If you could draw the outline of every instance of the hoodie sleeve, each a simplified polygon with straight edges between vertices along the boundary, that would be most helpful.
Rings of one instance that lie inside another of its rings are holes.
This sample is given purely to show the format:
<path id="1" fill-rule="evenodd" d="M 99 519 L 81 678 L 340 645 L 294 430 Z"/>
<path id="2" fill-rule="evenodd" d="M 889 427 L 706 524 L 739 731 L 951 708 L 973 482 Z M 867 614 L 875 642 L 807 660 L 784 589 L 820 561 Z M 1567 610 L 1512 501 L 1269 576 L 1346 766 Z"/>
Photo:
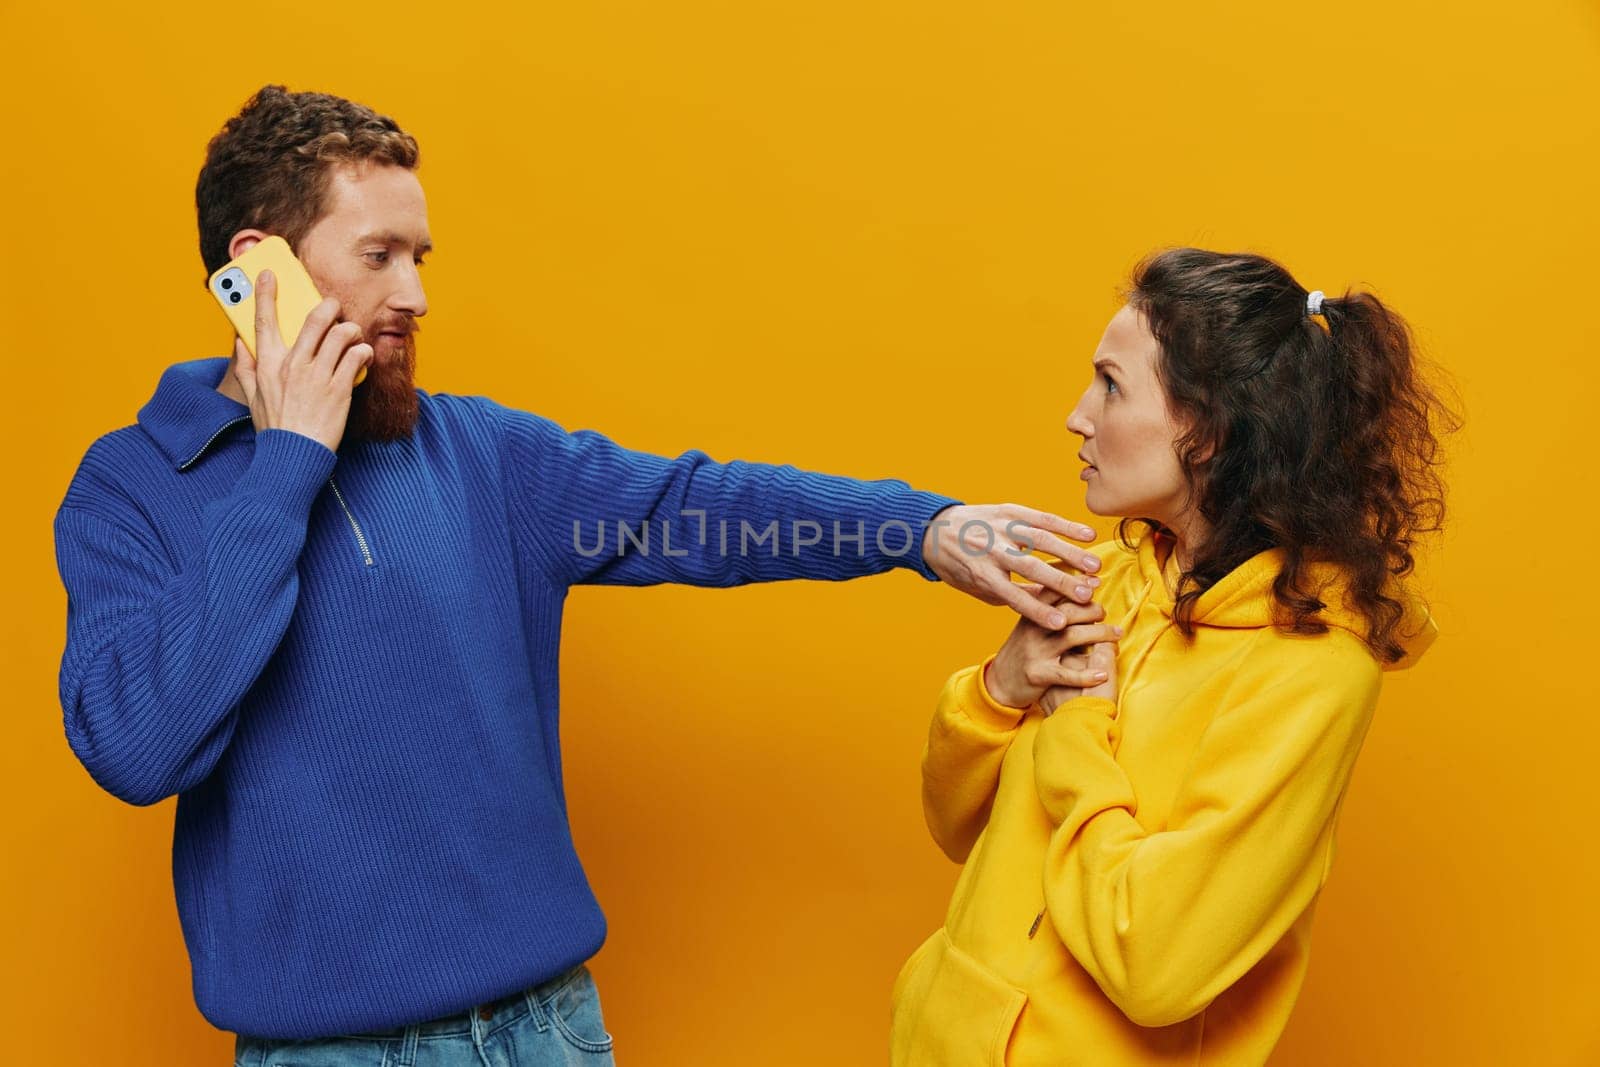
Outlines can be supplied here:
<path id="1" fill-rule="evenodd" d="M 1135 819 L 1137 796 L 1113 754 L 1121 737 L 1115 702 L 1082 696 L 1062 704 L 1040 728 L 1034 746 L 1036 789 L 1054 827 L 1045 859 L 1044 882 L 1048 912 L 1065 946 L 1130 1020 L 1146 1028 L 1169 1025 L 1196 1015 L 1260 961 L 1314 901 L 1329 872 L 1337 813 L 1373 714 L 1381 676 L 1376 663 L 1352 635 L 1336 630 L 1309 645 L 1294 664 L 1273 656 L 1270 676 L 1241 679 L 1199 740 L 1164 830 L 1148 831 Z"/>
<path id="2" fill-rule="evenodd" d="M 896 566 L 910 568 L 932 582 L 939 579 L 921 554 L 924 531 L 937 512 L 961 502 L 938 494 L 915 490 L 895 478 L 869 481 L 735 459 L 724 464 L 695 449 L 673 458 L 627 449 L 592 429 L 569 432 L 544 416 L 494 403 L 492 409 L 502 424 L 513 524 L 527 550 L 559 584 L 647 585 L 670 582 L 719 587 L 795 578 L 841 580 L 884 572 Z"/>
<path id="3" fill-rule="evenodd" d="M 54 519 L 57 566 L 67 594 L 67 636 L 58 680 L 67 741 L 94 780 L 107 791 L 130 804 L 148 805 L 193 786 L 208 775 L 233 736 L 236 706 L 259 675 L 287 630 L 298 596 L 297 560 L 304 544 L 311 501 L 337 461 L 335 452 L 308 436 L 281 428 L 259 433 L 253 459 L 230 493 L 204 507 L 202 536 L 192 557 L 171 565 L 135 512 L 111 491 L 76 483 Z"/>
<path id="4" fill-rule="evenodd" d="M 987 690 L 983 672 L 995 658 L 994 653 L 977 666 L 965 668 L 950 676 L 941 692 L 922 757 L 922 803 L 926 823 L 935 842 L 951 860 L 963 864 L 988 821 L 1003 762 L 1027 709 L 1013 708 L 998 702 Z"/>

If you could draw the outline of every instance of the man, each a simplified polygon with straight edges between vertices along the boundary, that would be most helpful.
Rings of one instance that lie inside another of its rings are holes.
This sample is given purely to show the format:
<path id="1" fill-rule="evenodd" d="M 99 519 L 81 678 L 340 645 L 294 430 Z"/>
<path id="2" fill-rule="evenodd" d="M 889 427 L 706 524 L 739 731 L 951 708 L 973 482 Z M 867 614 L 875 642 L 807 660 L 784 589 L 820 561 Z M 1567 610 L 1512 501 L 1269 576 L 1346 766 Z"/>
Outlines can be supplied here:
<path id="1" fill-rule="evenodd" d="M 208 274 L 270 233 L 285 236 L 326 298 L 290 346 L 276 331 L 274 278 L 257 279 L 256 359 L 236 338 L 233 355 L 172 364 L 137 419 L 90 446 L 56 515 L 57 560 L 70 605 L 60 688 L 68 742 L 98 784 L 134 805 L 178 795 L 172 871 L 198 1008 L 217 1027 L 238 1032 L 240 1059 L 258 1062 L 268 1042 L 355 1035 L 397 1042 L 405 1063 L 421 1039 L 455 1034 L 471 1063 L 514 1014 L 520 1062 L 545 1062 L 570 1045 L 610 1058 L 586 961 L 601 947 L 606 927 L 570 840 L 559 757 L 557 656 L 564 599 L 572 585 L 680 582 L 712 587 L 791 578 L 845 579 L 903 566 L 1056 628 L 1098 614 L 1086 584 L 1021 549 L 1037 546 L 1083 571 L 1097 564 L 1062 537 L 1092 541 L 1093 530 L 1017 505 L 970 507 L 894 480 L 863 481 L 688 452 L 669 460 L 480 397 L 428 393 L 414 386 L 415 330 L 427 307 L 419 271 L 431 246 L 415 141 L 390 119 L 338 97 L 265 86 L 212 141 L 196 187 L 202 256 Z M 1056 608 L 1045 587 L 1079 601 Z"/>

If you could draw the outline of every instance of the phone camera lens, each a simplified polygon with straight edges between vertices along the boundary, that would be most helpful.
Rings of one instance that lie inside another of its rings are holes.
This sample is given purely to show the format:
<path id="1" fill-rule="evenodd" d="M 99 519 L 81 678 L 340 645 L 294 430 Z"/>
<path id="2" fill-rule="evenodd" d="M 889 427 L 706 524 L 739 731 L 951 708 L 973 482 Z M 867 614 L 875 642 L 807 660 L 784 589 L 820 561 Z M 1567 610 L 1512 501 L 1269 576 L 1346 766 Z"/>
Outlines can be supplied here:
<path id="1" fill-rule="evenodd" d="M 231 289 L 233 284 L 232 280 L 228 278 L 224 278 L 219 282 L 222 289 Z"/>
<path id="2" fill-rule="evenodd" d="M 230 302 L 236 304 L 242 299 L 242 294 L 235 292 L 230 294 Z"/>

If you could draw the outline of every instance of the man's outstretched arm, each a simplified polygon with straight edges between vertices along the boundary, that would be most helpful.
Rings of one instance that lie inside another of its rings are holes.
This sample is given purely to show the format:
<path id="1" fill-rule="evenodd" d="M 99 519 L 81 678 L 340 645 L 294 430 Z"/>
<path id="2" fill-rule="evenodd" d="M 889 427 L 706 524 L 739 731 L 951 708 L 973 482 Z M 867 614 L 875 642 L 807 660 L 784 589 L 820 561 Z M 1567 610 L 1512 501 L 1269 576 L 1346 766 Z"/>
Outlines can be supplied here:
<path id="1" fill-rule="evenodd" d="M 519 540 L 534 561 L 559 584 L 654 584 L 671 582 L 717 587 L 796 578 L 843 580 L 904 566 L 992 604 L 1004 603 L 1046 627 L 1058 626 L 1056 610 L 1035 595 L 1044 586 L 1086 603 L 1091 592 L 1081 579 L 1030 554 L 1038 548 L 1092 574 L 1099 562 L 1066 540 L 1093 541 L 1094 530 L 1051 514 L 1017 505 L 967 505 L 941 494 L 919 491 L 896 479 L 862 480 L 779 465 L 741 461 L 719 462 L 697 449 L 672 458 L 625 448 L 595 430 L 566 431 L 551 419 L 482 399 L 499 423 L 513 519 Z"/>

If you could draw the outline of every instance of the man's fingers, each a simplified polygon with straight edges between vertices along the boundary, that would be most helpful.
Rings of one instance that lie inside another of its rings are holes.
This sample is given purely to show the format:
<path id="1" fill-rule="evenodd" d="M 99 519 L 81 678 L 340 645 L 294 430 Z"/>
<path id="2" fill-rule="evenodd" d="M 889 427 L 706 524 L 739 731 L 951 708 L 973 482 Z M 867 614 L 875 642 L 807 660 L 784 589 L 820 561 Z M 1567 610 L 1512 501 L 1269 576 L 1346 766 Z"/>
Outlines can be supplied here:
<path id="1" fill-rule="evenodd" d="M 1041 530 L 1047 531 L 1085 543 L 1094 543 L 1097 535 L 1093 528 L 1085 524 L 1072 521 L 1051 513 L 1022 505 L 1006 505 L 1015 517 Z"/>
<path id="2" fill-rule="evenodd" d="M 1015 588 L 1024 590 L 1046 605 L 1058 608 L 1065 614 L 1069 625 L 1095 622 L 1104 619 L 1106 614 L 1104 606 L 1095 601 L 1081 603 L 1070 598 L 1059 592 L 1042 586 L 1037 583 L 1013 583 Z M 1002 602 L 997 599 L 989 602 L 998 604 Z"/>
<path id="3" fill-rule="evenodd" d="M 349 347 L 342 355 L 333 376 L 335 382 L 343 388 L 354 388 L 354 379 L 360 368 L 368 363 L 373 355 L 373 349 L 370 343 L 362 342 Z"/>
<path id="4" fill-rule="evenodd" d="M 1036 528 L 1029 530 L 1016 531 L 1017 538 L 1028 548 L 1040 549 L 1057 557 L 1069 565 L 1081 571 L 1092 573 L 1100 567 L 1101 562 L 1098 557 L 1081 548 L 1070 544 L 1061 538 L 1043 529 Z"/>
<path id="5" fill-rule="evenodd" d="M 1093 598 L 1093 588 L 1083 577 L 1069 573 L 1031 555 L 1019 556 L 1005 556 L 1014 572 L 1035 581 L 1060 594 L 1081 603 L 1088 603 Z"/>
<path id="6" fill-rule="evenodd" d="M 275 302 L 276 279 L 271 271 L 263 269 L 256 278 L 254 296 L 256 352 L 261 353 L 270 350 L 263 344 L 281 345 L 282 341 L 279 336 Z"/>
<path id="7" fill-rule="evenodd" d="M 335 324 L 326 334 L 314 357 L 314 361 L 326 366 L 328 375 L 332 377 L 338 361 L 345 351 L 359 342 L 363 335 L 363 330 L 359 323 L 347 321 Z"/>
<path id="8" fill-rule="evenodd" d="M 297 363 L 313 363 L 316 359 L 320 348 L 330 327 L 334 324 L 339 312 L 339 301 L 331 296 L 322 299 L 306 317 L 293 343 L 293 361 Z"/>
<path id="9" fill-rule="evenodd" d="M 1009 606 L 1020 615 L 1046 630 L 1056 630 L 1066 624 L 1066 618 L 1058 609 L 1027 593 L 1022 586 L 1005 578 L 1002 583 L 1005 587 L 999 594 L 1003 602 Z"/>

